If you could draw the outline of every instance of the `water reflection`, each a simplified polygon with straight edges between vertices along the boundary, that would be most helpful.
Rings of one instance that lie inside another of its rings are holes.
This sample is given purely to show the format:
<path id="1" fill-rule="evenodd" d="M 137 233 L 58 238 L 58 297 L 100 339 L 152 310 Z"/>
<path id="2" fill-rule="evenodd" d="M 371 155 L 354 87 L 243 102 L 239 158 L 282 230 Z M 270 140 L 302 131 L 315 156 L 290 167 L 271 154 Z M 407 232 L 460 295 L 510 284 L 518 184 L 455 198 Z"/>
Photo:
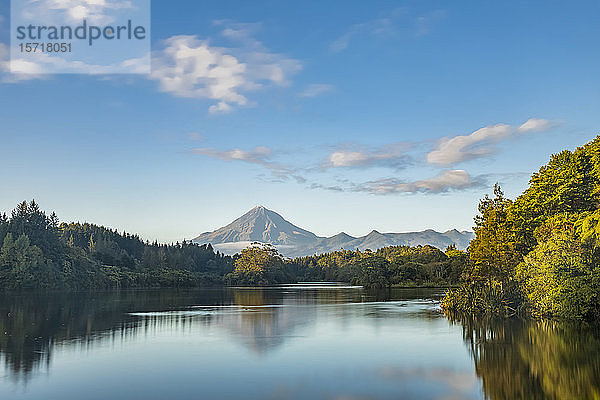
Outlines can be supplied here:
<path id="1" fill-rule="evenodd" d="M 330 305 L 369 302 L 382 302 L 365 312 L 368 316 L 383 318 L 401 308 L 407 313 L 406 304 L 384 303 L 394 297 L 391 291 L 365 291 L 360 288 L 337 285 L 291 285 L 282 287 L 258 289 L 236 288 L 193 290 L 159 290 L 61 294 L 57 293 L 20 293 L 0 296 L 0 356 L 12 379 L 26 379 L 33 373 L 49 366 L 55 346 L 88 346 L 101 341 L 126 341 L 141 333 L 147 335 L 167 326 L 175 330 L 194 324 L 216 325 L 255 353 L 262 354 L 274 349 L 296 335 L 296 329 L 315 323 L 317 310 L 314 305 Z M 431 296 L 431 291 L 403 291 L 404 298 L 419 298 Z M 352 310 L 345 307 L 334 310 L 337 318 L 351 318 Z M 425 313 L 436 313 L 426 309 Z"/>
<path id="2" fill-rule="evenodd" d="M 476 320 L 472 318 L 461 318 L 453 320 L 462 325 L 464 341 L 469 348 L 474 361 L 475 370 L 482 383 L 484 393 L 488 399 L 600 399 L 600 337 L 597 327 L 564 324 L 548 321 L 498 320 Z"/>
<path id="3" fill-rule="evenodd" d="M 494 321 L 455 318 L 448 321 L 440 311 L 439 299 L 443 293 L 438 290 L 396 290 L 370 291 L 349 287 L 290 286 L 258 289 L 241 288 L 131 291 L 87 294 L 21 294 L 0 296 L 0 357 L 4 367 L 0 376 L 0 398 L 29 399 L 73 399 L 100 379 L 112 383 L 88 399 L 120 397 L 125 391 L 132 398 L 189 398 L 200 390 L 206 398 L 288 398 L 451 399 L 591 399 L 600 397 L 600 337 L 597 330 L 546 322 Z M 179 395 L 161 391 L 167 389 L 159 381 L 153 382 L 147 376 L 160 376 L 177 386 Z M 23 393 L 8 386 L 8 382 L 24 386 Z M 128 367 L 120 371 L 114 367 L 125 360 Z"/>

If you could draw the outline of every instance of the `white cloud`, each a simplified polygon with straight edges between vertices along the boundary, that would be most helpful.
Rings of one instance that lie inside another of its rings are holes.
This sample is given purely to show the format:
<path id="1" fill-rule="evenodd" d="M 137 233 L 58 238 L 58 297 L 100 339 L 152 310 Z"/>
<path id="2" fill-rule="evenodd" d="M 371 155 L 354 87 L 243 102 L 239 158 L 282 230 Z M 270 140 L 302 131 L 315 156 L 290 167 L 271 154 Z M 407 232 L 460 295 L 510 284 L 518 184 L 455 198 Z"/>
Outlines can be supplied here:
<path id="1" fill-rule="evenodd" d="M 424 194 L 435 194 L 453 191 L 459 191 L 484 186 L 485 182 L 485 176 L 472 177 L 464 170 L 445 170 L 433 177 L 426 179 L 410 181 L 406 181 L 394 178 L 387 178 L 360 183 L 356 183 L 349 179 L 335 176 L 335 183 L 326 183 L 312 174 L 326 171 L 322 168 L 312 168 L 289 164 L 285 164 L 275 161 L 282 153 L 273 151 L 270 147 L 259 146 L 251 150 L 234 149 L 230 150 L 219 150 L 211 148 L 198 148 L 191 151 L 196 154 L 213 157 L 226 161 L 237 161 L 264 167 L 270 172 L 270 176 L 259 175 L 259 179 L 265 179 L 271 182 L 284 182 L 292 180 L 309 188 L 341 192 L 362 192 L 381 195 L 388 195 L 401 193 Z M 373 164 L 372 154 L 355 151 L 337 151 L 331 154 L 332 162 L 338 167 L 353 167 Z"/>
<path id="2" fill-rule="evenodd" d="M 330 156 L 329 160 L 332 167 L 350 167 L 359 165 L 363 165 L 369 160 L 369 156 L 366 154 L 361 152 L 343 151 L 334 151 Z"/>
<path id="3" fill-rule="evenodd" d="M 427 154 L 427 162 L 431 164 L 448 165 L 491 155 L 496 151 L 494 144 L 523 133 L 548 130 L 556 125 L 552 122 L 547 120 L 532 118 L 517 128 L 506 124 L 499 124 L 482 128 L 468 135 L 461 135 L 450 138 L 444 138 L 439 141 L 436 149 Z"/>
<path id="4" fill-rule="evenodd" d="M 196 154 L 206 155 L 229 161 L 234 160 L 238 160 L 256 164 L 263 165 L 270 162 L 269 159 L 272 153 L 270 148 L 263 146 L 257 146 L 253 151 L 249 151 L 238 149 L 223 151 L 210 148 L 199 148 L 192 150 Z"/>
<path id="5" fill-rule="evenodd" d="M 29 2 L 26 13 L 23 17 L 30 19 L 34 19 L 41 15 L 47 16 L 47 10 L 55 10 L 61 12 L 61 18 L 68 23 L 72 23 L 81 22 L 84 18 L 93 24 L 102 25 L 114 22 L 115 18 L 115 14 L 124 9 L 132 9 L 134 6 L 131 1 L 115 0 L 36 0 Z"/>
<path id="6" fill-rule="evenodd" d="M 212 46 L 208 40 L 201 40 L 194 36 L 174 36 L 164 41 L 164 47 L 153 54 L 152 61 L 153 67 L 150 79 L 158 81 L 160 90 L 178 97 L 214 100 L 207 109 L 210 114 L 220 114 L 232 112 L 236 107 L 253 106 L 254 102 L 247 97 L 250 92 L 274 86 L 284 87 L 290 85 L 290 77 L 302 68 L 301 62 L 266 50 L 260 42 L 250 36 L 261 25 L 257 24 L 236 24 L 222 21 L 217 24 L 225 25 L 221 35 L 241 43 L 238 47 L 228 48 Z M 103 66 L 95 66 L 42 55 L 34 63 L 23 60 L 13 60 L 13 69 L 24 73 L 3 77 L 3 81 L 15 82 L 27 79 L 38 79 L 37 72 L 68 68 L 70 73 L 105 74 L 120 72 L 127 66 L 127 71 L 142 72 L 146 59 L 131 59 L 117 65 Z M 9 48 L 0 43 L 0 71 L 9 72 Z M 74 4 L 75 0 L 42 0 L 49 7 L 61 8 Z M 103 0 L 85 0 L 86 6 L 108 7 L 109 3 Z M 114 71 L 118 67 L 120 71 Z"/>
<path id="7" fill-rule="evenodd" d="M 377 194 L 410 193 L 422 193 L 433 194 L 442 193 L 454 190 L 463 190 L 482 186 L 484 181 L 480 178 L 473 178 L 464 170 L 448 170 L 440 172 L 437 176 L 428 179 L 406 182 L 393 178 L 367 182 L 357 187 L 355 190 Z"/>
<path id="8" fill-rule="evenodd" d="M 522 133 L 548 130 L 558 125 L 554 122 L 543 119 L 531 118 L 520 126 L 517 130 Z"/>
<path id="9" fill-rule="evenodd" d="M 363 148 L 359 150 L 353 149 L 352 150 L 340 149 L 333 151 L 329 156 L 327 162 L 322 165 L 321 169 L 336 168 L 371 167 L 373 166 L 386 167 L 397 169 L 401 169 L 412 163 L 412 158 L 406 152 L 409 146 L 402 143 L 389 144 L 382 148 Z"/>
<path id="10" fill-rule="evenodd" d="M 161 90 L 180 97 L 203 98 L 208 98 L 241 105 L 247 104 L 247 99 L 236 91 L 245 85 L 245 79 L 246 65 L 233 56 L 226 54 L 224 49 L 209 46 L 208 41 L 200 41 L 194 36 L 174 36 L 165 41 L 166 46 L 157 57 L 153 58 L 153 78 L 159 80 Z"/>
<path id="11" fill-rule="evenodd" d="M 370 147 L 353 144 L 345 144 L 332 149 L 325 161 L 318 163 L 307 161 L 295 161 L 286 154 L 286 164 L 275 161 L 285 153 L 265 147 L 257 147 L 253 150 L 236 149 L 224 151 L 207 148 L 193 150 L 197 154 L 207 155 L 228 161 L 239 161 L 262 166 L 270 172 L 271 182 L 283 182 L 291 179 L 312 189 L 342 192 L 357 192 L 381 195 L 406 194 L 439 194 L 457 191 L 463 191 L 487 186 L 489 180 L 493 177 L 503 176 L 508 179 L 510 174 L 479 175 L 473 176 L 463 169 L 438 169 L 435 176 L 422 179 L 413 178 L 406 179 L 387 177 L 379 179 L 376 175 L 358 180 L 356 176 L 351 176 L 358 168 L 360 176 L 364 176 L 366 168 L 374 167 L 391 169 L 397 171 L 404 170 L 411 165 L 418 164 L 413 157 L 414 144 L 406 143 L 392 143 L 379 147 Z M 436 149 L 427 154 L 427 161 L 432 164 L 450 164 L 491 154 L 495 151 L 494 145 L 500 141 L 508 139 L 517 135 L 546 130 L 556 126 L 556 123 L 543 119 L 533 118 L 518 126 L 500 124 L 484 127 L 470 134 L 442 139 Z M 303 152 L 295 151 L 296 155 Z M 258 177 L 263 179 L 264 174 Z"/>
<path id="12" fill-rule="evenodd" d="M 224 101 L 220 101 L 215 105 L 211 105 L 209 108 L 209 113 L 211 114 L 228 113 L 232 111 L 233 111 L 233 107 L 225 102 Z"/>
<path id="13" fill-rule="evenodd" d="M 257 43 L 253 43 L 250 48 L 231 49 L 211 46 L 208 41 L 199 39 L 195 36 L 174 36 L 165 41 L 165 47 L 154 55 L 152 78 L 159 81 L 160 90 L 178 97 L 210 99 L 217 102 L 208 109 L 210 113 L 221 113 L 233 111 L 234 106 L 248 106 L 252 104 L 246 96 L 247 92 L 271 85 L 282 86 L 289 84 L 288 77 L 301 69 L 301 65 L 298 61 L 262 49 Z"/>
<path id="14" fill-rule="evenodd" d="M 299 97 L 315 97 L 331 91 L 334 89 L 334 86 L 329 84 L 311 84 L 306 87 L 306 89 L 299 93 Z"/>
<path id="15" fill-rule="evenodd" d="M 37 64 L 21 60 L 13 60 L 13 66 L 17 71 L 21 70 L 25 73 L 11 73 L 10 51 L 8 46 L 0 42 L 0 82 L 5 83 L 15 83 L 28 80 L 39 79 L 43 76 L 35 74 L 39 71 L 39 66 Z"/>
<path id="16" fill-rule="evenodd" d="M 59 71 L 62 73 L 76 73 L 96 75 L 100 75 L 116 73 L 143 73 L 147 71 L 149 56 L 125 60 L 117 63 L 104 65 L 94 65 L 79 61 L 73 61 L 65 59 L 58 53 L 51 55 L 47 53 L 37 55 L 35 62 L 22 58 L 10 59 L 10 52 L 8 47 L 0 42 L 0 71 L 6 72 L 2 82 L 9 83 L 13 83 L 26 80 L 39 79 L 47 77 L 55 71 Z"/>

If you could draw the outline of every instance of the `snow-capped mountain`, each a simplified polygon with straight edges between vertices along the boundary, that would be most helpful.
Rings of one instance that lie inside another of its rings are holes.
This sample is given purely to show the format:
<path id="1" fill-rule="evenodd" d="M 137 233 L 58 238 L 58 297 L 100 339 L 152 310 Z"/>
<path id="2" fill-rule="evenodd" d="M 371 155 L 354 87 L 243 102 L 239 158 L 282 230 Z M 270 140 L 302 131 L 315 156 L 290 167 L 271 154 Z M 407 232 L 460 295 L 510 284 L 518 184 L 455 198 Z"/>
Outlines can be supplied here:
<path id="1" fill-rule="evenodd" d="M 442 233 L 431 230 L 405 233 L 381 233 L 375 230 L 363 237 L 353 237 L 343 232 L 331 237 L 320 237 L 285 220 L 281 215 L 262 206 L 257 206 L 231 223 L 212 232 L 205 232 L 192 240 L 199 244 L 211 243 L 215 249 L 226 254 L 234 254 L 254 242 L 269 243 L 275 245 L 282 254 L 290 257 L 310 255 L 344 249 L 353 250 L 358 249 L 363 250 L 368 249 L 375 250 L 382 247 L 396 245 L 404 245 L 415 246 L 428 244 L 443 249 L 455 243 L 458 249 L 465 249 L 473 237 L 473 232 L 452 230 Z"/>

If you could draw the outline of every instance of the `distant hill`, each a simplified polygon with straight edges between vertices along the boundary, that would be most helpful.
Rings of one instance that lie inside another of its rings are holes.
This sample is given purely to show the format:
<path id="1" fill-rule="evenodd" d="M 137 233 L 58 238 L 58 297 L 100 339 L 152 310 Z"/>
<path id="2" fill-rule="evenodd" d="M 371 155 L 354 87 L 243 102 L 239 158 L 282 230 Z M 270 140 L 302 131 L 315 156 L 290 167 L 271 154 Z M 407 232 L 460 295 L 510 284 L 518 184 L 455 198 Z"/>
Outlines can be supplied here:
<path id="1" fill-rule="evenodd" d="M 320 237 L 285 220 L 281 215 L 262 206 L 257 206 L 229 224 L 212 232 L 205 232 L 192 240 L 200 244 L 211 243 L 215 249 L 226 254 L 233 254 L 248 246 L 252 241 L 274 244 L 282 254 L 289 257 L 303 256 L 329 252 L 344 249 L 353 250 L 358 249 L 363 250 L 368 249 L 375 250 L 382 247 L 398 245 L 416 246 L 421 245 L 430 245 L 443 249 L 455 243 L 458 249 L 465 249 L 473 237 L 473 232 L 452 230 L 441 233 L 431 230 L 403 233 L 381 233 L 374 230 L 364 237 L 353 237 L 343 232 L 331 237 Z"/>

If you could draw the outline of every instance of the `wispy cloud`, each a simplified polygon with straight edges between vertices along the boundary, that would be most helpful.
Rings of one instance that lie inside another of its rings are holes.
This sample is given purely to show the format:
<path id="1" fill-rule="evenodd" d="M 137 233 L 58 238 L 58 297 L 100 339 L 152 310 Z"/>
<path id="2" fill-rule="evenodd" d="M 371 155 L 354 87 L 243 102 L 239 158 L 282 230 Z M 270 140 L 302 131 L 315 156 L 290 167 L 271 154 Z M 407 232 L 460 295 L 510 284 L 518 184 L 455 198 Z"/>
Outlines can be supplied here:
<path id="1" fill-rule="evenodd" d="M 242 23 L 225 19 L 223 20 L 214 20 L 212 25 L 223 27 L 220 34 L 224 37 L 237 42 L 242 43 L 247 47 L 262 48 L 262 43 L 255 38 L 255 35 L 261 30 L 263 25 L 259 22 L 251 23 Z"/>
<path id="2" fill-rule="evenodd" d="M 398 18 L 406 12 L 406 8 L 399 8 L 392 11 L 388 16 L 371 20 L 353 25 L 330 45 L 331 49 L 336 52 L 340 52 L 348 48 L 351 42 L 355 37 L 364 35 L 373 36 L 386 37 L 393 36 L 396 32 L 395 24 L 397 23 Z"/>
<path id="3" fill-rule="evenodd" d="M 60 71 L 60 73 L 71 73 L 93 75 L 107 75 L 117 73 L 133 73 L 144 74 L 148 69 L 149 53 L 141 57 L 128 59 L 111 64 L 97 65 L 79 61 L 73 61 L 59 56 L 46 53 L 37 55 L 35 62 L 22 58 L 14 58 L 6 63 L 6 70 L 11 72 L 11 76 L 7 79 L 10 81 L 18 81 L 34 79 L 39 79 L 46 75 L 46 77 L 54 73 L 51 71 Z"/>
<path id="4" fill-rule="evenodd" d="M 411 156 L 406 153 L 410 146 L 404 143 L 394 143 L 381 148 L 368 148 L 364 147 L 359 149 L 337 149 L 329 154 L 327 162 L 322 165 L 322 169 L 335 168 L 345 168 L 386 167 L 396 169 L 402 169 L 412 164 L 413 160 Z"/>
<path id="5" fill-rule="evenodd" d="M 272 164 L 271 160 L 272 150 L 268 147 L 262 146 L 258 146 L 253 150 L 248 151 L 239 149 L 228 150 L 224 151 L 211 148 L 197 148 L 192 150 L 192 153 L 214 157 L 227 161 L 231 161 L 235 160 L 255 164 L 266 166 L 270 166 Z"/>
<path id="6" fill-rule="evenodd" d="M 485 180 L 480 177 L 472 177 L 466 170 L 446 170 L 439 173 L 438 175 L 428 179 L 412 181 L 404 181 L 394 178 L 390 178 L 367 182 L 359 186 L 354 190 L 376 194 L 413 193 L 437 194 L 452 191 L 463 190 L 485 186 Z"/>
<path id="7" fill-rule="evenodd" d="M 465 170 L 446 170 L 431 178 L 422 180 L 406 181 L 395 178 L 387 178 L 360 183 L 356 183 L 349 179 L 337 177 L 334 184 L 323 183 L 319 178 L 310 174 L 319 171 L 324 172 L 327 170 L 322 168 L 296 166 L 273 161 L 277 155 L 270 147 L 258 146 L 252 150 L 235 149 L 231 150 L 218 150 L 210 148 L 198 148 L 191 151 L 196 154 L 213 157 L 226 161 L 237 161 L 261 166 L 267 169 L 271 175 L 270 179 L 261 174 L 261 179 L 266 179 L 272 182 L 285 182 L 291 179 L 312 189 L 317 189 L 340 192 L 363 192 L 381 195 L 387 195 L 399 193 L 415 193 L 434 194 L 452 191 L 465 190 L 484 185 L 484 176 L 473 178 Z M 353 167 L 374 165 L 387 160 L 362 152 L 345 152 L 342 157 L 342 152 L 332 152 L 337 167 Z M 398 159 L 388 165 L 398 167 Z"/>
<path id="8" fill-rule="evenodd" d="M 318 83 L 320 84 L 311 84 L 306 87 L 302 92 L 300 92 L 298 96 L 307 98 L 316 97 L 331 91 L 334 90 L 334 86 L 329 84 Z"/>
<path id="9" fill-rule="evenodd" d="M 205 139 L 203 135 L 201 133 L 195 132 L 190 132 L 188 135 L 188 139 L 194 141 L 202 141 Z"/>
<path id="10" fill-rule="evenodd" d="M 352 41 L 358 38 L 364 37 L 385 39 L 395 37 L 401 34 L 413 36 L 421 36 L 430 32 L 434 23 L 444 15 L 443 11 L 438 10 L 422 15 L 415 15 L 409 8 L 401 7 L 393 10 L 382 17 L 373 19 L 352 25 L 341 35 L 334 41 L 330 45 L 331 50 L 335 52 L 340 52 L 345 50 L 350 46 Z"/>
<path id="11" fill-rule="evenodd" d="M 314 190 L 315 189 L 325 190 L 329 191 L 340 192 L 344 192 L 348 190 L 343 187 L 339 185 L 328 185 L 320 183 L 313 182 L 308 185 L 309 188 Z"/>
<path id="12" fill-rule="evenodd" d="M 264 167 L 270 173 L 259 175 L 259 179 L 275 182 L 294 181 L 310 189 L 340 192 L 356 192 L 377 195 L 412 194 L 422 194 L 431 195 L 470 190 L 488 186 L 489 181 L 501 179 L 514 179 L 517 175 L 500 173 L 472 175 L 464 169 L 448 169 L 443 167 L 430 173 L 430 177 L 421 178 L 424 170 L 432 170 L 421 160 L 424 153 L 422 147 L 423 143 L 391 143 L 384 146 L 372 147 L 355 144 L 343 144 L 331 147 L 325 161 L 319 162 L 316 158 L 302 160 L 299 156 L 304 152 L 296 150 L 295 157 L 289 157 L 289 152 L 275 151 L 269 147 L 258 146 L 251 150 L 234 149 L 230 150 L 218 150 L 210 148 L 193 149 L 194 153 L 212 157 L 227 161 L 237 161 Z M 544 131 L 553 127 L 557 124 L 545 119 L 531 118 L 519 126 L 500 124 L 486 127 L 467 135 L 441 140 L 436 149 L 427 153 L 427 163 L 443 165 L 491 154 L 496 149 L 492 146 L 502 140 L 521 134 Z M 387 169 L 393 174 L 377 179 L 381 168 Z M 405 177 L 408 170 L 413 177 L 407 178 L 400 176 L 400 171 Z M 315 156 L 313 151 L 304 153 Z M 277 161 L 285 158 L 285 163 Z"/>
<path id="13" fill-rule="evenodd" d="M 195 36 L 174 36 L 164 41 L 164 48 L 154 53 L 152 78 L 159 81 L 160 90 L 178 97 L 207 99 L 217 101 L 208 108 L 210 113 L 214 114 L 231 112 L 236 107 L 254 105 L 248 98 L 246 93 L 270 86 L 286 86 L 290 84 L 290 77 L 303 67 L 298 60 L 266 50 L 260 42 L 252 38 L 253 29 L 247 24 L 229 24 L 221 31 L 222 35 L 239 43 L 238 47 L 227 48 L 212 46 L 208 40 L 202 40 Z"/>
<path id="14" fill-rule="evenodd" d="M 446 165 L 456 164 L 460 162 L 488 156 L 495 153 L 497 150 L 495 145 L 502 141 L 524 133 L 544 131 L 556 126 L 556 123 L 543 119 L 532 118 L 521 125 L 517 127 L 505 124 L 499 124 L 485 127 L 477 130 L 468 135 L 461 135 L 450 138 L 444 138 L 439 141 L 435 149 L 427 154 L 427 162 L 431 164 Z"/>
<path id="15" fill-rule="evenodd" d="M 300 183 L 305 183 L 305 178 L 300 175 L 289 165 L 274 161 L 275 154 L 271 148 L 264 146 L 258 146 L 251 150 L 234 149 L 232 150 L 219 150 L 211 148 L 198 148 L 191 150 L 195 154 L 208 156 L 227 161 L 237 161 L 261 166 L 267 169 L 277 181 L 285 181 L 291 178 Z"/>
<path id="16" fill-rule="evenodd" d="M 115 0 L 36 0 L 30 2 L 27 8 L 27 15 L 23 16 L 34 18 L 39 15 L 46 15 L 49 10 L 61 11 L 61 18 L 66 21 L 71 23 L 80 22 L 85 19 L 94 24 L 99 25 L 109 24 L 115 20 L 115 13 L 121 10 L 135 8 L 131 1 Z"/>
<path id="17" fill-rule="evenodd" d="M 211 114 L 223 114 L 228 113 L 233 111 L 233 107 L 229 104 L 224 101 L 220 101 L 215 105 L 211 105 L 207 111 Z"/>
<path id="18" fill-rule="evenodd" d="M 98 65 L 93 65 L 78 61 L 72 61 L 57 55 L 52 56 L 49 54 L 38 54 L 36 58 L 35 62 L 24 58 L 10 58 L 10 48 L 6 45 L 0 42 L 0 82 L 12 84 L 33 80 L 50 79 L 53 75 L 48 71 L 56 71 L 94 75 L 104 75 L 111 74 L 116 72 L 121 73 L 124 71 L 143 73 L 147 68 L 147 58 L 128 59 L 114 64 Z"/>
<path id="19" fill-rule="evenodd" d="M 520 126 L 517 131 L 520 133 L 535 132 L 539 132 L 548 130 L 553 128 L 557 126 L 558 122 L 535 118 L 531 118 Z"/>
<path id="20" fill-rule="evenodd" d="M 418 36 L 426 35 L 431 32 L 433 25 L 443 18 L 445 16 L 445 12 L 441 10 L 437 10 L 420 16 L 416 18 L 415 22 L 416 28 L 415 34 Z"/>

